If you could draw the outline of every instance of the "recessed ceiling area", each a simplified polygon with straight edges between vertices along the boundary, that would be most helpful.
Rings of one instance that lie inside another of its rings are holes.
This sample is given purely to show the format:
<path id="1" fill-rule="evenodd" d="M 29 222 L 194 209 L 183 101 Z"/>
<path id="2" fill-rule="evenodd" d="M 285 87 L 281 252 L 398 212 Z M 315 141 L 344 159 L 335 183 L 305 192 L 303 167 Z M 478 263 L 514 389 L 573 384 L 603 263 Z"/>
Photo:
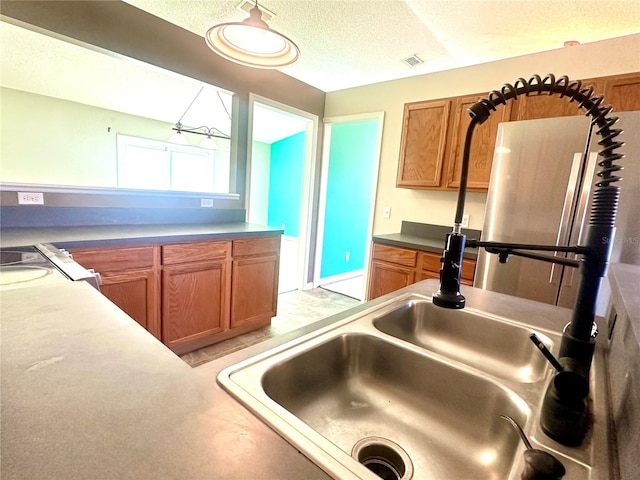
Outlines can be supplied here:
<path id="1" fill-rule="evenodd" d="M 255 101 L 253 111 L 253 140 L 269 144 L 306 130 L 307 120 L 299 116 L 256 102 Z"/>
<path id="2" fill-rule="evenodd" d="M 640 2 L 636 0 L 377 0 L 369 1 L 339 0 L 265 0 L 257 2 L 274 14 L 268 25 L 292 39 L 301 49 L 301 57 L 297 63 L 279 70 L 326 92 L 494 61 L 563 47 L 565 41 L 585 43 L 633 34 L 640 32 Z M 125 0 L 130 4 L 201 36 L 214 24 L 244 20 L 248 14 L 237 7 L 241 0 L 193 1 L 161 0 Z M 402 60 L 413 55 L 420 57 L 425 62 L 413 68 Z"/>

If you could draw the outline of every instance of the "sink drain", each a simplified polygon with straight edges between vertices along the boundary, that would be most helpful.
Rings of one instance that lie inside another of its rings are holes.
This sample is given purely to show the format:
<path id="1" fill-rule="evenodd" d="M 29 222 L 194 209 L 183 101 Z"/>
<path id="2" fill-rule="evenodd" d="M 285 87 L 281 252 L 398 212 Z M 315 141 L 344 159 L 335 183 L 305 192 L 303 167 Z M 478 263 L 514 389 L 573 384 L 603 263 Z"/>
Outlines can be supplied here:
<path id="1" fill-rule="evenodd" d="M 352 449 L 351 456 L 375 474 L 384 480 L 408 480 L 412 478 L 413 474 L 413 466 L 409 456 L 404 449 L 397 444 L 383 437 L 366 437 L 357 442 Z"/>

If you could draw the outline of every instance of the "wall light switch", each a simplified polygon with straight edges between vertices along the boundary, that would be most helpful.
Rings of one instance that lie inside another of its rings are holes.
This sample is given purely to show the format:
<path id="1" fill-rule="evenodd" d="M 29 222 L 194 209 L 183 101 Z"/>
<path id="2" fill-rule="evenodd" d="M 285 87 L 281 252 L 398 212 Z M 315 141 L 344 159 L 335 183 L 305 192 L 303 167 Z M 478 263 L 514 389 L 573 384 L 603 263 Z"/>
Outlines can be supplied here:
<path id="1" fill-rule="evenodd" d="M 18 192 L 18 205 L 44 205 L 43 193 L 39 192 Z"/>
<path id="2" fill-rule="evenodd" d="M 383 209 L 383 218 L 386 219 L 390 219 L 391 211 L 391 207 L 389 206 L 385 206 Z"/>
<path id="3" fill-rule="evenodd" d="M 468 228 L 469 224 L 470 215 L 463 215 L 461 226 L 463 228 Z"/>

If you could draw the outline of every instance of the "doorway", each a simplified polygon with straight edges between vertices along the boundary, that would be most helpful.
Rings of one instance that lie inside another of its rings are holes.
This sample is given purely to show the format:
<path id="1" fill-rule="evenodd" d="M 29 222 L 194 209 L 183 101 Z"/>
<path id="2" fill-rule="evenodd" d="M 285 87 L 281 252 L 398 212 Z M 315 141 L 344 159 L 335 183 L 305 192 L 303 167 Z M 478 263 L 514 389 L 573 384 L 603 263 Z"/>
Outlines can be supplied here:
<path id="1" fill-rule="evenodd" d="M 314 272 L 314 285 L 338 292 L 360 300 L 364 300 L 373 224 L 373 217 L 377 186 L 384 113 L 376 113 L 329 118 L 325 119 L 323 158 L 316 258 Z"/>
<path id="2" fill-rule="evenodd" d="M 247 218 L 249 222 L 283 229 L 280 259 L 279 293 L 306 288 L 309 269 L 313 176 L 317 145 L 318 117 L 294 108 L 250 93 L 249 110 L 251 130 L 248 155 L 250 159 L 247 176 L 248 188 Z"/>

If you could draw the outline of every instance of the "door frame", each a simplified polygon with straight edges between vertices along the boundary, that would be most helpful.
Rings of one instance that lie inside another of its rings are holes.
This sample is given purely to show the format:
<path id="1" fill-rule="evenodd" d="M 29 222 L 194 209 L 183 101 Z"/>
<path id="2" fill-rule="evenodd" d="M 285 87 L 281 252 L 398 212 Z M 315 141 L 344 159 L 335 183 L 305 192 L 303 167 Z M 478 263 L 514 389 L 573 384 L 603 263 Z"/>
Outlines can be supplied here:
<path id="1" fill-rule="evenodd" d="M 311 264 L 310 258 L 312 234 L 313 194 L 317 157 L 319 126 L 320 118 L 316 115 L 250 92 L 248 108 L 248 133 L 246 177 L 246 182 L 245 186 L 246 198 L 245 202 L 246 214 L 245 220 L 248 221 L 250 208 L 252 157 L 254 104 L 258 103 L 307 119 L 305 134 L 305 149 L 303 171 L 302 200 L 301 200 L 298 255 L 298 271 L 296 275 L 296 285 L 299 290 L 309 289 L 308 281 Z"/>
<path id="2" fill-rule="evenodd" d="M 365 300 L 366 288 L 368 283 L 371 248 L 371 239 L 373 232 L 378 180 L 381 157 L 381 151 L 384 122 L 384 111 L 376 112 L 323 118 L 324 132 L 322 155 L 322 168 L 320 182 L 320 190 L 314 271 L 313 287 L 318 287 L 322 284 L 327 284 L 326 279 L 320 279 L 320 274 L 323 246 L 324 227 L 326 212 L 326 204 L 331 134 L 331 128 L 334 124 L 347 123 L 364 120 L 378 120 L 378 125 L 376 143 L 376 149 L 370 199 L 370 208 L 367 233 L 368 240 L 365 248 L 364 269 L 335 276 L 329 278 L 334 281 L 351 278 L 363 272 L 364 279 L 363 284 L 362 300 Z"/>

